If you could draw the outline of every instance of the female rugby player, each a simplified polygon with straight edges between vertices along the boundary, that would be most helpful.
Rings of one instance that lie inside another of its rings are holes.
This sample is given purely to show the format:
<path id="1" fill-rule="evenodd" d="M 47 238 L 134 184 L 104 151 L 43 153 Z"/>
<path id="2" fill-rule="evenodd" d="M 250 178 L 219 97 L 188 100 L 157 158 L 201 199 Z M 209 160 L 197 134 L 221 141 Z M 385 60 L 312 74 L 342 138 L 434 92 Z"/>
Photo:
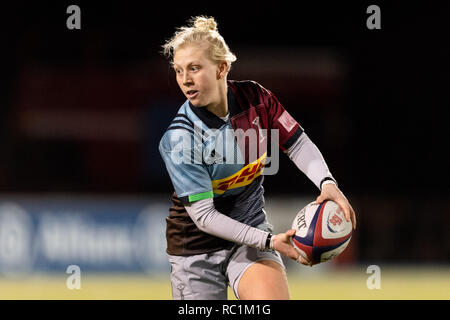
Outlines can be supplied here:
<path id="1" fill-rule="evenodd" d="M 166 229 L 167 251 L 171 265 L 172 294 L 174 299 L 226 299 L 229 284 L 238 299 L 289 299 L 288 283 L 280 253 L 305 265 L 311 264 L 296 251 L 290 242 L 295 230 L 273 235 L 264 208 L 263 181 L 268 142 L 278 140 L 278 146 L 317 187 L 321 191 L 315 202 L 319 203 L 327 199 L 335 201 L 345 213 L 346 219 L 356 227 L 355 213 L 345 196 L 339 189 L 318 148 L 313 144 L 297 121 L 290 116 L 273 93 L 253 81 L 234 81 L 226 79 L 232 64 L 236 59 L 217 29 L 215 18 L 200 16 L 192 19 L 189 25 L 178 29 L 170 40 L 163 46 L 165 54 L 171 61 L 179 87 L 187 99 L 178 112 L 160 141 L 159 149 L 175 190 Z M 252 148 L 258 150 L 256 158 L 250 150 Z M 252 143 L 245 143 L 253 138 Z"/>

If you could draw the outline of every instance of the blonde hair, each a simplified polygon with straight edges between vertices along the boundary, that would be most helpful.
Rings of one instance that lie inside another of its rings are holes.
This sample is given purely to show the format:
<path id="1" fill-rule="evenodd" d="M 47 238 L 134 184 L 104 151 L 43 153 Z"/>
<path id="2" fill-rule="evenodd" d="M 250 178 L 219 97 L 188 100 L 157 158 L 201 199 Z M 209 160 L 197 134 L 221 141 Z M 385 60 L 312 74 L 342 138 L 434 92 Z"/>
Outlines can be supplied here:
<path id="1" fill-rule="evenodd" d="M 189 26 L 180 27 L 175 33 L 172 38 L 167 41 L 163 46 L 163 52 L 166 57 L 172 60 L 176 50 L 181 46 L 188 43 L 208 43 L 208 50 L 211 60 L 217 62 L 226 61 L 230 69 L 232 64 L 237 58 L 230 50 L 223 37 L 219 33 L 217 27 L 217 23 L 213 17 L 201 16 L 196 17 L 192 17 L 189 21 Z"/>

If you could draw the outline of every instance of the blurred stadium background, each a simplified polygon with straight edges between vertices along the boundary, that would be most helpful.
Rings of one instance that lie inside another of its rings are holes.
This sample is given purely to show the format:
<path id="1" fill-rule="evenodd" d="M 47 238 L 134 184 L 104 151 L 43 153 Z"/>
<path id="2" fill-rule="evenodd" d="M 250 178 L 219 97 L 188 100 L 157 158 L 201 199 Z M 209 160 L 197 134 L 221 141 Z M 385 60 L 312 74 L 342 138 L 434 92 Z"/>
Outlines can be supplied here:
<path id="1" fill-rule="evenodd" d="M 357 212 L 358 227 L 348 249 L 335 261 L 309 269 L 286 260 L 293 299 L 450 299 L 450 224 L 448 126 L 443 110 L 449 107 L 448 86 L 449 29 L 445 19 L 448 8 L 432 7 L 424 3 L 397 7 L 381 4 L 382 30 L 366 29 L 366 7 L 373 3 L 305 5 L 256 3 L 253 7 L 220 6 L 209 3 L 192 5 L 157 5 L 120 1 L 113 4 L 59 1 L 2 5 L 2 73 L 0 87 L 0 299 L 170 299 L 169 267 L 165 254 L 165 223 L 172 187 L 157 149 L 160 137 L 183 101 L 168 63 L 159 53 L 161 44 L 191 16 L 202 14 L 216 17 L 221 32 L 238 59 L 229 75 L 230 79 L 253 79 L 273 91 L 321 150 L 340 186 Z M 265 177 L 267 212 L 277 232 L 286 231 L 297 211 L 318 195 L 314 185 L 283 155 L 278 174 Z M 66 29 L 67 7 L 77 3 L 81 9 L 81 30 Z M 68 265 L 78 265 L 81 270 L 81 290 L 69 290 L 66 285 Z M 378 265 L 381 271 L 381 289 L 369 290 L 366 285 L 369 265 Z"/>

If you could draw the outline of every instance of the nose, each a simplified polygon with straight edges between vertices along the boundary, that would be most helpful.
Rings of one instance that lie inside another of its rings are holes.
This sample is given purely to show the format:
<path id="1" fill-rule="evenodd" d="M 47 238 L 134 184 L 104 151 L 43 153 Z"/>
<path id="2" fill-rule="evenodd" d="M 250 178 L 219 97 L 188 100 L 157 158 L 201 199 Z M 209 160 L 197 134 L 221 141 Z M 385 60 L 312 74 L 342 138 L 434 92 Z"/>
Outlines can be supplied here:
<path id="1" fill-rule="evenodd" d="M 192 79 L 187 72 L 185 73 L 184 74 L 182 79 L 183 85 L 188 86 L 192 84 Z"/>

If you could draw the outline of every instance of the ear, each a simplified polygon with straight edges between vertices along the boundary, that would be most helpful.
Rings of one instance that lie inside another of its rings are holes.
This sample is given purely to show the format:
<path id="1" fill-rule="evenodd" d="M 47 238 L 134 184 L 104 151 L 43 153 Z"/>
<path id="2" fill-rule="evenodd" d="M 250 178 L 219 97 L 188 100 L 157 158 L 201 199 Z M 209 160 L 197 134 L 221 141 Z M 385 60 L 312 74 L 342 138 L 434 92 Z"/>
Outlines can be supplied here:
<path id="1" fill-rule="evenodd" d="M 225 78 L 228 72 L 229 68 L 228 63 L 225 61 L 221 61 L 223 62 L 219 62 L 217 70 L 217 79 L 221 79 Z"/>

